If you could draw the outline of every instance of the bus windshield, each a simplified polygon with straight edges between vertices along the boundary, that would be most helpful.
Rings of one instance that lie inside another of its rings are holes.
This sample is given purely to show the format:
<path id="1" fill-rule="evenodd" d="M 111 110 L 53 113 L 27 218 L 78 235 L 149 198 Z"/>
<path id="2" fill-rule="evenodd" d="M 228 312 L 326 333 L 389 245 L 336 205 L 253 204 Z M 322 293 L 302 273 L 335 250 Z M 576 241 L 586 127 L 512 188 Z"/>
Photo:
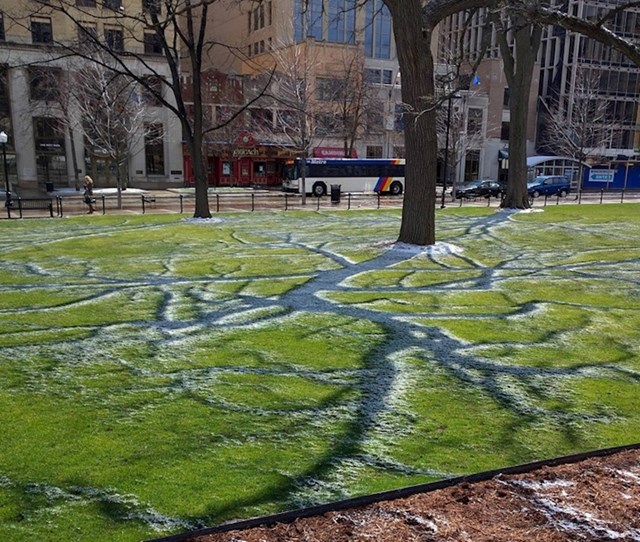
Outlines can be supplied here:
<path id="1" fill-rule="evenodd" d="M 296 163 L 288 163 L 282 166 L 282 176 L 284 180 L 292 181 L 297 180 L 299 175 L 298 172 L 298 168 Z"/>

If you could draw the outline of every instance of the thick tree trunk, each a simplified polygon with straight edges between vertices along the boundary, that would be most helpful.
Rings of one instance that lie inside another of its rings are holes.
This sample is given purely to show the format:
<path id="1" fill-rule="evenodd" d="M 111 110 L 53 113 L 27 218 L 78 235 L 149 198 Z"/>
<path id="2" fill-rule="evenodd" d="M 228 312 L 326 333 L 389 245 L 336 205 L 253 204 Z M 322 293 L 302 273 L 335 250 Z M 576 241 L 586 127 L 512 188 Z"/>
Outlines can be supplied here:
<path id="1" fill-rule="evenodd" d="M 201 144 L 196 144 L 194 140 L 190 146 L 195 184 L 195 201 L 194 218 L 210 218 L 211 216 L 208 199 L 208 187 L 207 168 L 205 167 Z"/>
<path id="2" fill-rule="evenodd" d="M 534 67 L 541 36 L 540 26 L 532 25 L 520 17 L 515 17 L 512 26 L 517 29 L 513 33 L 515 44 L 515 55 L 511 52 L 505 33 L 497 32 L 504 63 L 504 72 L 510 89 L 510 122 L 509 145 L 509 176 L 506 195 L 501 204 L 503 208 L 525 209 L 531 207 L 527 191 L 527 153 L 526 149 L 528 118 L 529 111 L 528 106 Z"/>
<path id="3" fill-rule="evenodd" d="M 528 209 L 530 205 L 527 189 L 527 151 L 526 147 L 528 116 L 528 100 L 530 85 L 516 80 L 515 87 L 510 86 L 510 122 L 509 145 L 509 177 L 506 194 L 501 207 L 513 209 Z"/>
<path id="4" fill-rule="evenodd" d="M 405 194 L 400 231 L 398 241 L 418 245 L 430 245 L 435 243 L 435 219 L 437 155 L 437 144 L 434 99 L 434 68 L 430 45 L 432 31 L 423 24 L 422 0 L 384 0 L 392 15 L 395 37 L 402 80 L 402 99 L 407 111 L 404 115 L 404 129 L 406 156 L 405 179 Z"/>

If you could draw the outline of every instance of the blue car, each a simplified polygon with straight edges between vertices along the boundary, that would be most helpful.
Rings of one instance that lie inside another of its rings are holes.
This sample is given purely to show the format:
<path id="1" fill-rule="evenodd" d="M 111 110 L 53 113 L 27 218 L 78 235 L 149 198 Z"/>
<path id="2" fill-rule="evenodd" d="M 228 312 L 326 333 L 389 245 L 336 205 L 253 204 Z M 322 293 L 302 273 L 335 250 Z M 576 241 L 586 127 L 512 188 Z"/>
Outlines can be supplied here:
<path id="1" fill-rule="evenodd" d="M 570 191 L 570 182 L 568 178 L 564 176 L 558 176 L 548 175 L 546 176 L 538 176 L 532 181 L 528 182 L 527 187 L 529 196 L 535 198 L 544 195 L 559 195 L 564 198 Z"/>

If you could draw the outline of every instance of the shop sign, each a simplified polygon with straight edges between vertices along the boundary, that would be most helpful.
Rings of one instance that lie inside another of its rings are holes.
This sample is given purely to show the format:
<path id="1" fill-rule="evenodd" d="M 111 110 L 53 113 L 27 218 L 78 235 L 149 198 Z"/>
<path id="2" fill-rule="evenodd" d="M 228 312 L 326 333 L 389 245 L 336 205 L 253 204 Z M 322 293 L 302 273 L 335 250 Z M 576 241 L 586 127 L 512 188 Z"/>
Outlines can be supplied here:
<path id="1" fill-rule="evenodd" d="M 232 152 L 232 157 L 243 157 L 260 156 L 260 150 L 256 148 L 234 148 Z"/>
<path id="2" fill-rule="evenodd" d="M 322 158 L 344 158 L 344 149 L 341 147 L 315 147 L 313 150 L 313 157 Z M 352 149 L 351 154 L 351 158 L 357 158 L 357 153 L 355 149 Z"/>

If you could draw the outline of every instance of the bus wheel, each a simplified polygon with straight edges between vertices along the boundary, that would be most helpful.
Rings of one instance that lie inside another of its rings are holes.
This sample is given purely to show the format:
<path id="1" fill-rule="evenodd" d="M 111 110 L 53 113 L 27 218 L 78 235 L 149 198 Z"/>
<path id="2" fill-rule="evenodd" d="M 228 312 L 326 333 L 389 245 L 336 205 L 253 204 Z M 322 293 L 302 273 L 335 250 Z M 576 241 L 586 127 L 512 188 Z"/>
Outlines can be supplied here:
<path id="1" fill-rule="evenodd" d="M 314 196 L 318 197 L 322 197 L 323 196 L 327 193 L 327 189 L 326 185 L 322 182 L 315 182 L 312 188 L 312 192 Z"/>
<path id="2" fill-rule="evenodd" d="M 389 190 L 391 195 L 398 195 L 402 194 L 403 188 L 401 183 L 397 181 L 393 181 L 391 185 Z"/>

